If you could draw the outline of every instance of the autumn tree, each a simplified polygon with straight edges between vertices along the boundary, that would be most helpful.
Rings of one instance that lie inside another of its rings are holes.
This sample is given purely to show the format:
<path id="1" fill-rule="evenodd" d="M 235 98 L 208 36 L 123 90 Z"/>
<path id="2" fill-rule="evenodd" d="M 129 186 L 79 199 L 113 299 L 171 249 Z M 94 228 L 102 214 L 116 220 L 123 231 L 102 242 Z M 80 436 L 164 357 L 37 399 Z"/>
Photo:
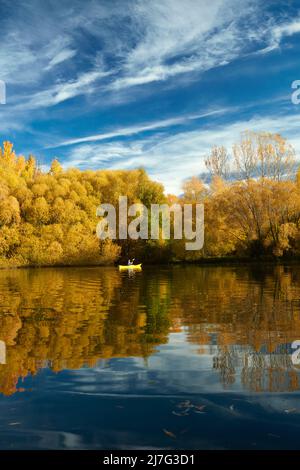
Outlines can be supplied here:
<path id="1" fill-rule="evenodd" d="M 201 179 L 195 176 L 193 176 L 185 181 L 182 188 L 183 190 L 183 197 L 186 202 L 198 202 L 202 201 L 205 195 L 206 191 L 205 185 L 204 184 Z"/>
<path id="2" fill-rule="evenodd" d="M 290 178 L 294 169 L 295 161 L 295 152 L 292 146 L 283 137 L 278 134 L 264 133 L 260 133 L 247 131 L 242 133 L 240 142 L 233 146 L 234 168 L 239 178 L 243 180 L 248 180 L 251 178 L 269 178 L 278 181 Z"/>
<path id="3" fill-rule="evenodd" d="M 229 161 L 229 155 L 226 148 L 223 146 L 213 146 L 210 153 L 205 160 L 205 164 L 207 169 L 210 173 L 212 177 L 218 177 L 224 179 L 226 179 L 228 175 L 230 170 Z"/>

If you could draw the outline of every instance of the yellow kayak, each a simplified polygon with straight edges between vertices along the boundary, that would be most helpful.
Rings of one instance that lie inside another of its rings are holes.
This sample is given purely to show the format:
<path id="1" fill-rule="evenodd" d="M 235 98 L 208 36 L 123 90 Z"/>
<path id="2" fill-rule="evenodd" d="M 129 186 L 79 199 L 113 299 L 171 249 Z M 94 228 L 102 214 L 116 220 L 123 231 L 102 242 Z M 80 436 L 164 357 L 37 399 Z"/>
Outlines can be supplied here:
<path id="1" fill-rule="evenodd" d="M 142 264 L 138 264 L 134 265 L 119 265 L 119 270 L 141 270 L 142 268 Z"/>

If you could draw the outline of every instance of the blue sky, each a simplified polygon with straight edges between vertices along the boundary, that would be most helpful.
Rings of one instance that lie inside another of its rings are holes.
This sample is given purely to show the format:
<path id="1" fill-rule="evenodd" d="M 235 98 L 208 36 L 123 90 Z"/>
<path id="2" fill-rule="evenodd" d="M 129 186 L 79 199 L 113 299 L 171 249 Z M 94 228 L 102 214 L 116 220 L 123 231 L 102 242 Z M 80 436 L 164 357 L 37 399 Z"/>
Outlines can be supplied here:
<path id="1" fill-rule="evenodd" d="M 184 178 L 203 173 L 205 156 L 213 144 L 223 144 L 229 149 L 243 131 L 249 129 L 283 133 L 300 153 L 300 107 L 291 103 L 291 83 L 300 78 L 300 1 L 218 0 L 34 0 L 22 1 L 0 0 L 0 79 L 5 81 L 7 88 L 7 105 L 0 105 L 0 140 L 12 140 L 18 153 L 35 155 L 45 167 L 56 156 L 65 167 L 127 169 L 144 167 L 152 177 L 164 184 L 167 192 L 179 193 Z"/>

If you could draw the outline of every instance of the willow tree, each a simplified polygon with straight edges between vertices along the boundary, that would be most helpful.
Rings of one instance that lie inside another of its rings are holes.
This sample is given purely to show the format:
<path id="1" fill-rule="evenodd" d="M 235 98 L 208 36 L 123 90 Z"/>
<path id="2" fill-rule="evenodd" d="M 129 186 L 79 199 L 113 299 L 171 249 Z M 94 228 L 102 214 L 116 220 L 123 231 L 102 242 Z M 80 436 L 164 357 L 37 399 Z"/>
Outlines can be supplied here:
<path id="1" fill-rule="evenodd" d="M 233 146 L 233 168 L 239 179 L 246 180 L 253 178 L 268 178 L 277 181 L 290 178 L 295 168 L 295 151 L 291 144 L 289 144 L 285 138 L 278 134 L 274 134 L 265 132 L 261 133 L 246 131 L 241 134 L 240 142 Z"/>

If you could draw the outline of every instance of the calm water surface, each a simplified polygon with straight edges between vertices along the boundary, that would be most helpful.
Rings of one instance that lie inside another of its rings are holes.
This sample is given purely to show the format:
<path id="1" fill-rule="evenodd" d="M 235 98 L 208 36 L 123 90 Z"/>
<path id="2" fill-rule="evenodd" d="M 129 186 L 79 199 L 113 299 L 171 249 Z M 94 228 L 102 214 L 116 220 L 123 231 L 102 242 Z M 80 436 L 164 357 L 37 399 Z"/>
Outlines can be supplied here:
<path id="1" fill-rule="evenodd" d="M 170 448 L 193 449 L 300 448 L 300 366 L 293 365 L 291 359 L 291 343 L 300 337 L 300 267 L 207 267 L 190 266 L 165 268 L 146 268 L 140 273 L 120 273 L 114 268 L 71 268 L 0 271 L 0 449 L 107 449 Z"/>

